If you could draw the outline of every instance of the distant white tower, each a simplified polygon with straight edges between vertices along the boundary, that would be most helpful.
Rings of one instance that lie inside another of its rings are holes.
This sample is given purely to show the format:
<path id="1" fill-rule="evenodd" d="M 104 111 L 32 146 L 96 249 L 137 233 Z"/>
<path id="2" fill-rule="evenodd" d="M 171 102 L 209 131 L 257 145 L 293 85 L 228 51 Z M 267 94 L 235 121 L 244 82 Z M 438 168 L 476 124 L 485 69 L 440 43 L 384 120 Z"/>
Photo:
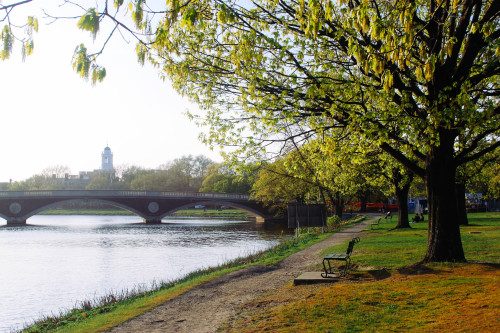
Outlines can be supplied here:
<path id="1" fill-rule="evenodd" d="M 102 155 L 102 159 L 101 168 L 103 170 L 113 170 L 113 155 L 109 146 L 106 146 L 103 151 L 101 157 Z"/>

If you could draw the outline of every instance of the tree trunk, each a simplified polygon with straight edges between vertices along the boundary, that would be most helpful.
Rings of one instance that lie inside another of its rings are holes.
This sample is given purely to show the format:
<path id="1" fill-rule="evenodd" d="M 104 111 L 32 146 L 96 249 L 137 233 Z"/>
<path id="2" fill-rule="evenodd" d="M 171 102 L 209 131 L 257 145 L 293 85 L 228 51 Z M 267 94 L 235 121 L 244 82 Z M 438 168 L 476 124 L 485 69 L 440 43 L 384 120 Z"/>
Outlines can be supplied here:
<path id="1" fill-rule="evenodd" d="M 363 196 L 361 199 L 361 206 L 360 211 L 362 212 L 366 212 L 367 210 L 367 204 L 368 200 L 367 196 Z"/>
<path id="2" fill-rule="evenodd" d="M 457 207 L 457 215 L 458 213 L 457 221 L 459 225 L 469 225 L 467 215 L 466 206 L 465 193 L 466 189 L 465 184 L 464 182 L 460 182 L 456 184 Z"/>
<path id="3" fill-rule="evenodd" d="M 442 262 L 446 261 L 457 262 L 461 262 L 465 261 L 465 257 L 462 245 L 460 231 L 457 221 L 458 217 L 455 190 L 455 177 L 456 167 L 453 158 L 453 145 L 455 136 L 450 133 L 440 133 L 440 145 L 432 149 L 429 153 L 426 163 L 426 185 L 429 211 L 428 214 L 428 244 L 424 262 Z"/>
<path id="4" fill-rule="evenodd" d="M 410 187 L 413 180 L 413 172 L 405 176 L 398 167 L 392 169 L 392 181 L 395 188 L 395 192 L 398 205 L 398 225 L 394 228 L 410 228 L 408 216 L 408 196 Z"/>
<path id="5" fill-rule="evenodd" d="M 396 188 L 396 197 L 398 205 L 398 223 L 395 228 L 410 228 L 409 220 L 408 215 L 408 196 L 410 185 L 411 183 L 406 186 L 405 186 L 401 189 Z"/>
<path id="6" fill-rule="evenodd" d="M 336 195 L 335 206 L 335 215 L 339 216 L 341 219 L 342 217 L 344 206 L 344 201 L 341 195 L 339 194 Z"/>

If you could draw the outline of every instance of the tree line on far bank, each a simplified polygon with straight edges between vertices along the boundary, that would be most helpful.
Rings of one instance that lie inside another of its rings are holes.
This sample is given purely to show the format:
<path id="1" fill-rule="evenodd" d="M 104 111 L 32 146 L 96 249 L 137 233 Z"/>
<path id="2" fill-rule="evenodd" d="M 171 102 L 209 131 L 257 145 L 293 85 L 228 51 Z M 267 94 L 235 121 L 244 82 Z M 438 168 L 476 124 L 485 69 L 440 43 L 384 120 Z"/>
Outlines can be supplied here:
<path id="1" fill-rule="evenodd" d="M 42 172 L 22 181 L 15 182 L 9 185 L 8 190 L 13 191 L 58 190 L 136 190 L 169 191 L 210 192 L 233 193 L 249 193 L 253 183 L 253 178 L 247 175 L 237 175 L 233 170 L 202 155 L 195 156 L 187 155 L 161 165 L 154 169 L 148 169 L 134 165 L 125 165 L 117 166 L 112 172 L 106 171 L 98 171 L 93 173 L 89 180 L 77 179 L 67 176 L 71 173 L 69 167 L 57 165 L 45 168 Z"/>
<path id="2" fill-rule="evenodd" d="M 350 144 L 342 145 L 339 139 L 330 135 L 328 147 L 337 146 L 334 150 L 323 150 L 325 138 L 320 142 L 313 140 L 294 149 L 272 162 L 249 163 L 235 170 L 224 163 L 217 163 L 202 155 L 195 156 L 187 155 L 161 165 L 156 169 L 148 169 L 138 166 L 119 166 L 111 173 L 95 173 L 89 182 L 70 181 L 67 176 L 71 171 L 65 166 L 52 166 L 25 180 L 11 184 L 8 190 L 15 191 L 44 190 L 138 190 L 234 193 L 247 194 L 269 206 L 278 214 L 285 214 L 289 203 L 324 204 L 328 206 L 330 214 L 341 216 L 344 211 L 350 211 L 360 209 L 348 205 L 353 202 L 360 202 L 361 211 L 365 211 L 368 202 L 398 203 L 398 228 L 409 227 L 408 208 L 408 199 L 426 196 L 425 184 L 418 178 L 393 161 L 382 151 L 377 149 L 360 151 Z M 480 160 L 462 171 L 460 181 L 457 185 L 458 206 L 462 219 L 459 223 L 463 225 L 467 224 L 465 193 L 481 193 L 485 199 L 500 198 L 498 153 Z"/>

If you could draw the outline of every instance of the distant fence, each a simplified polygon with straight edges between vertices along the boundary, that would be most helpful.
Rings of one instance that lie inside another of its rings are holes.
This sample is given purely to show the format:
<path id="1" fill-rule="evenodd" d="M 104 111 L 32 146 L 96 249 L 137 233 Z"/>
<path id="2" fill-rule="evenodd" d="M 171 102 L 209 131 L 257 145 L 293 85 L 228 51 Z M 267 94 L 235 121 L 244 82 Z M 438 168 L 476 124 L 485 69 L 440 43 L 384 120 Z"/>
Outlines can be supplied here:
<path id="1" fill-rule="evenodd" d="M 397 204 L 377 203 L 367 203 L 366 206 L 366 211 L 377 211 L 375 212 L 382 211 L 398 211 L 398 206 Z M 360 210 L 361 208 L 361 202 L 351 202 L 345 206 L 345 210 L 350 210 L 348 209 L 356 210 Z"/>

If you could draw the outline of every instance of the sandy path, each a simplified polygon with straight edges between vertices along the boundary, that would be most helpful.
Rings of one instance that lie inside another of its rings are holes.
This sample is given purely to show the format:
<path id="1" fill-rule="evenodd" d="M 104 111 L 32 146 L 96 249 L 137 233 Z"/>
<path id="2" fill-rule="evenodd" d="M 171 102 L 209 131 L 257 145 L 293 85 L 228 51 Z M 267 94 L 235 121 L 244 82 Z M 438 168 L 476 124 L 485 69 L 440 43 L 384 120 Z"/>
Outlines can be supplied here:
<path id="1" fill-rule="evenodd" d="M 338 233 L 333 234 L 323 241 L 288 257 L 277 265 L 271 267 L 263 266 L 256 266 L 247 268 L 222 276 L 195 288 L 149 311 L 114 328 L 109 332 L 160 332 L 193 333 L 214 332 L 224 323 L 229 321 L 242 307 L 245 303 L 257 298 L 263 294 L 286 285 L 303 272 L 308 266 L 319 263 L 320 257 L 319 252 L 326 247 L 342 243 L 352 238 L 369 224 L 370 219 Z"/>

